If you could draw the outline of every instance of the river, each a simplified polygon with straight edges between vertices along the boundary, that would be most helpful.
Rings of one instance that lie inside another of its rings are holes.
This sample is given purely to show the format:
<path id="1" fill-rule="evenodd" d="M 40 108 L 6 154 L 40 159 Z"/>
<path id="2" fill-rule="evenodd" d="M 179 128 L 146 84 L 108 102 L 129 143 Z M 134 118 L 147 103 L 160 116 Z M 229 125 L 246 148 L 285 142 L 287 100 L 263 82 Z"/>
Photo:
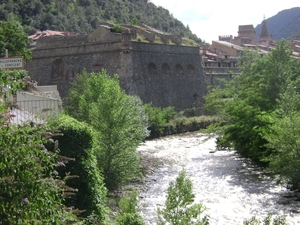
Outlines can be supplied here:
<path id="1" fill-rule="evenodd" d="M 167 189 L 170 181 L 174 181 L 180 171 L 184 168 L 188 177 L 193 183 L 193 189 L 196 196 L 195 203 L 201 203 L 209 209 L 204 213 L 210 216 L 210 225 L 242 225 L 244 220 L 252 217 L 263 218 L 270 213 L 277 215 L 285 215 L 287 223 L 290 225 L 300 224 L 300 202 L 296 201 L 296 197 L 288 190 L 284 184 L 278 184 L 278 179 L 266 173 L 260 168 L 254 165 L 248 160 L 241 157 L 234 151 L 216 151 L 215 138 L 209 138 L 205 135 L 199 132 L 193 132 L 180 135 L 174 135 L 147 141 L 140 146 L 137 150 L 145 157 L 156 159 L 158 163 L 155 163 L 156 169 L 145 178 L 144 187 L 140 193 L 140 203 L 141 215 L 145 220 L 147 225 L 156 225 L 156 212 L 158 207 L 163 207 L 166 197 Z"/>

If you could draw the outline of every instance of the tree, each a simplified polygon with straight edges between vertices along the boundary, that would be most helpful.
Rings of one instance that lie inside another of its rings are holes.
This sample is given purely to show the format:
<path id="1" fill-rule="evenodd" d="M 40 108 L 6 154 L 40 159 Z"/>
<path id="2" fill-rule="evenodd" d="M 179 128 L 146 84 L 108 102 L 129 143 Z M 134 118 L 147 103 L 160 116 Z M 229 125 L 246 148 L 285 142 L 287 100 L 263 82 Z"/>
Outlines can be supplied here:
<path id="1" fill-rule="evenodd" d="M 31 50 L 28 49 L 29 43 L 28 38 L 20 24 L 14 21 L 0 21 L 0 57 L 5 57 L 6 48 L 8 50 L 9 56 L 23 56 L 25 60 L 27 60 L 31 58 Z"/>
<path id="2" fill-rule="evenodd" d="M 129 96 L 120 88 L 118 76 L 109 77 L 105 69 L 98 73 L 88 73 L 84 71 L 72 84 L 67 100 L 66 112 L 81 121 L 85 121 L 89 124 L 96 130 L 98 143 L 96 143 L 95 151 L 98 159 L 98 164 L 104 175 L 104 179 L 106 186 L 109 190 L 115 189 L 121 184 L 139 175 L 140 173 L 140 157 L 136 152 L 136 148 L 140 143 L 148 134 L 147 125 L 148 127 L 148 119 L 145 113 L 141 100 L 136 96 Z"/>
<path id="3" fill-rule="evenodd" d="M 20 125 L 11 124 L 11 117 L 15 116 L 10 110 L 18 106 L 11 104 L 11 94 L 21 90 L 33 88 L 31 84 L 26 78 L 27 71 L 21 70 L 4 70 L 0 69 L 0 170 L 0 224 L 66 224 L 77 221 L 76 217 L 73 212 L 62 204 L 65 198 L 66 188 L 70 192 L 75 191 L 70 187 L 66 186 L 64 181 L 57 174 L 56 168 L 62 165 L 62 157 L 58 153 L 59 144 L 52 139 L 56 134 L 45 125 L 37 125 L 33 123 L 24 123 Z M 26 49 L 26 43 L 22 28 L 11 22 L 0 21 L 0 49 L 8 48 L 10 52 L 10 56 L 21 55 L 27 60 L 31 52 Z M 65 157 L 64 159 L 73 160 L 69 158 Z M 48 144 L 49 148 L 44 147 Z"/>
<path id="4" fill-rule="evenodd" d="M 283 180 L 287 180 L 291 185 L 293 189 L 300 189 L 300 179 L 299 175 L 300 171 L 300 142 L 299 144 L 300 136 L 300 110 L 299 103 L 300 99 L 299 86 L 299 79 L 292 81 L 286 81 L 290 83 L 289 84 L 286 92 L 281 95 L 279 102 L 279 108 L 273 114 L 268 117 L 263 118 L 272 121 L 271 132 L 264 133 L 264 137 L 268 140 L 268 147 L 272 149 L 272 154 L 266 159 L 269 163 L 270 169 L 275 172 L 280 174 Z"/>
<path id="5" fill-rule="evenodd" d="M 175 182 L 170 182 L 167 193 L 168 193 L 166 201 L 165 208 L 163 209 L 158 209 L 158 220 L 157 224 L 160 225 L 170 224 L 171 225 L 209 225 L 208 216 L 200 217 L 206 209 L 202 204 L 193 204 L 195 196 L 193 192 L 192 182 L 186 177 L 186 173 L 183 169 L 179 174 Z"/>
<path id="6" fill-rule="evenodd" d="M 45 126 L 41 126 L 31 123 L 19 125 L 15 125 L 10 122 L 11 117 L 15 115 L 10 112 L 11 106 L 8 98 L 9 94 L 3 90 L 0 93 L 0 220 L 2 224 L 35 224 L 39 223 L 46 224 L 66 224 L 70 221 L 76 221 L 76 218 L 71 210 L 67 209 L 62 203 L 65 197 L 64 189 L 74 190 L 66 186 L 64 182 L 56 173 L 56 169 L 61 163 L 62 158 L 58 154 L 58 143 L 51 143 L 50 148 L 46 149 L 45 145 L 53 140 L 52 137 L 56 135 Z M 23 71 L 11 70 L 13 71 L 0 70 L 1 90 L 4 87 L 9 87 L 9 92 L 13 93 L 24 88 L 26 83 L 22 78 L 27 74 Z"/>
<path id="7" fill-rule="evenodd" d="M 218 112 L 222 119 L 222 131 L 219 139 L 221 143 L 230 143 L 240 153 L 247 157 L 249 157 L 258 162 L 265 163 L 264 159 L 270 155 L 272 151 L 267 145 L 268 142 L 263 134 L 269 132 L 272 121 L 265 119 L 273 112 L 277 109 L 278 105 L 277 101 L 287 88 L 287 81 L 295 79 L 298 73 L 295 73 L 297 66 L 295 59 L 291 55 L 291 51 L 288 49 L 289 43 L 281 40 L 272 51 L 267 55 L 261 57 L 255 52 L 245 51 L 243 56 L 240 60 L 241 70 L 241 74 L 234 77 L 232 81 L 226 83 L 224 88 L 216 88 L 211 90 L 206 97 L 206 107 L 213 112 Z"/>

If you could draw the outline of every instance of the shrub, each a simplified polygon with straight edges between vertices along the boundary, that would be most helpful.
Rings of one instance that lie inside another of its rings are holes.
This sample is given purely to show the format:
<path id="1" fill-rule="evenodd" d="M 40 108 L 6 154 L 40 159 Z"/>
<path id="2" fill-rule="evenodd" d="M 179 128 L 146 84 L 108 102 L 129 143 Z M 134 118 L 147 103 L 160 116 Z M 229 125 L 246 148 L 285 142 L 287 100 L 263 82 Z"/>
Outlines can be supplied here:
<path id="1" fill-rule="evenodd" d="M 117 33 L 121 33 L 123 29 L 121 25 L 114 25 L 114 28 L 113 26 L 112 31 Z"/>
<path id="2" fill-rule="evenodd" d="M 148 129 L 149 129 L 151 133 L 150 134 L 151 137 L 159 137 L 164 129 L 166 125 L 173 117 L 176 113 L 174 109 L 174 107 L 169 107 L 165 108 L 157 107 L 152 106 L 152 103 L 149 103 L 144 105 L 145 106 L 145 110 L 148 116 L 149 120 L 149 125 Z"/>
<path id="3" fill-rule="evenodd" d="M 60 177 L 55 175 L 55 170 L 61 157 L 57 153 L 57 143 L 50 146 L 51 148 L 46 149 L 45 144 L 51 140 L 53 133 L 44 126 L 35 125 L 31 123 L 19 125 L 14 125 L 10 122 L 12 116 L 9 110 L 14 107 L 8 102 L 7 94 L 0 93 L 0 200 L 0 224 L 66 224 L 71 221 L 76 221 L 76 218 L 72 211 L 67 209 L 62 203 L 65 197 L 65 189 L 68 188 Z M 0 70 L 0 74 L 1 86 L 9 87 L 9 93 L 13 93 L 20 90 L 30 84 L 22 79 L 27 75 L 26 71 L 20 70 Z"/>
<path id="4" fill-rule="evenodd" d="M 120 210 L 116 219 L 117 223 L 117 225 L 145 225 L 145 222 L 144 222 L 142 217 L 138 214 L 138 194 L 136 190 L 135 190 L 128 196 L 123 197 L 119 202 L 119 206 Z"/>
<path id="5" fill-rule="evenodd" d="M 117 225 L 145 225 L 145 223 L 140 215 L 135 213 L 124 213 L 124 214 L 118 217 L 117 220 Z"/>
<path id="6" fill-rule="evenodd" d="M 69 198 L 64 203 L 68 206 L 72 206 L 84 211 L 81 215 L 87 217 L 93 214 L 97 216 L 100 221 L 105 220 L 105 208 L 106 188 L 104 187 L 103 178 L 97 166 L 97 162 L 92 150 L 93 138 L 92 130 L 85 124 L 73 118 L 66 115 L 61 115 L 59 119 L 50 122 L 51 126 L 59 130 L 64 135 L 55 139 L 59 142 L 60 154 L 68 157 L 75 158 L 75 161 L 69 163 L 64 167 L 60 167 L 59 174 L 66 180 L 66 184 L 79 191 L 74 195 Z M 79 179 L 75 177 L 79 175 Z"/>
<path id="7" fill-rule="evenodd" d="M 193 225 L 191 224 L 200 225 L 209 225 L 208 216 L 201 217 L 201 214 L 207 209 L 201 204 L 193 204 L 195 196 L 192 191 L 193 191 L 192 182 L 186 177 L 186 173 L 183 169 L 179 174 L 175 182 L 170 182 L 167 193 L 168 193 L 165 208 L 163 209 L 158 209 L 157 213 L 158 215 L 158 220 L 157 224 L 160 225 L 170 224 L 173 225 Z"/>

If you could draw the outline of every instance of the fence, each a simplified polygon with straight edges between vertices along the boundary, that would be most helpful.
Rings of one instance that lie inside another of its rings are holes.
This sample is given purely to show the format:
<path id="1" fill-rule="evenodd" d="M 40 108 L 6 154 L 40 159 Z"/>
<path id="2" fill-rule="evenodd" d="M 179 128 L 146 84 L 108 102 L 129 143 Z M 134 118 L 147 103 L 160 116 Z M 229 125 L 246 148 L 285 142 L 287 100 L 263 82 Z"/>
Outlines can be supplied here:
<path id="1" fill-rule="evenodd" d="M 16 102 L 18 107 L 13 109 L 10 113 L 11 113 L 12 117 L 11 116 L 10 122 L 16 124 L 21 124 L 25 122 L 32 122 L 38 124 L 43 124 L 47 118 L 54 116 L 58 116 L 61 111 L 62 107 L 61 104 L 61 100 L 57 99 L 49 99 L 45 100 L 30 100 L 24 101 L 24 100 Z"/>

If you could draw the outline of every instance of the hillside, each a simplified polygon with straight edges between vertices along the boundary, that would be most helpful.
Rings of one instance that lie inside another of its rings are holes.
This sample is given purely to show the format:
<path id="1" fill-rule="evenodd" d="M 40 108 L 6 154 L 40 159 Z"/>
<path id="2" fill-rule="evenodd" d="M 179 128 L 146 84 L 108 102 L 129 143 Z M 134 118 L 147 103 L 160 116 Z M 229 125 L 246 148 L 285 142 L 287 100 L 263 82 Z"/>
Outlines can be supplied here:
<path id="1" fill-rule="evenodd" d="M 129 24 L 133 21 L 145 24 L 161 31 L 173 34 L 179 34 L 183 37 L 194 40 L 196 43 L 201 44 L 202 40 L 194 34 L 183 23 L 172 16 L 167 9 L 156 6 L 147 0 L 60 0 L 9 0 L 7 4 L 0 5 L 0 20 L 5 20 L 13 14 L 21 23 L 25 28 L 26 33 L 29 35 L 34 33 L 38 30 L 53 30 L 88 33 L 95 29 L 100 21 L 107 21 L 116 24 Z"/>
<path id="2" fill-rule="evenodd" d="M 300 30 L 300 7 L 296 7 L 289 9 L 283 10 L 279 12 L 275 15 L 267 19 L 267 23 L 269 32 L 272 36 L 274 40 L 279 40 L 283 38 L 289 40 L 293 38 L 294 39 L 299 38 Z M 261 30 L 261 24 L 260 24 L 255 27 L 256 35 L 257 36 L 260 34 Z"/>

